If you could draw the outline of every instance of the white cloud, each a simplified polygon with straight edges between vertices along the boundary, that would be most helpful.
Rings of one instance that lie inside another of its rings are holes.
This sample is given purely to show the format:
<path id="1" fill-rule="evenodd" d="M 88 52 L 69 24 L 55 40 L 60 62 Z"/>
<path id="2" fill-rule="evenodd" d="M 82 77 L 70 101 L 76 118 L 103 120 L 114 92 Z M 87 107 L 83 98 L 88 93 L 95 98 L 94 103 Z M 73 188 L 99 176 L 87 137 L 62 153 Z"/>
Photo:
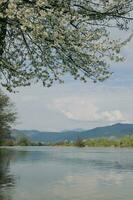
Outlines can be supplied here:
<path id="1" fill-rule="evenodd" d="M 18 123 L 14 128 L 23 129 L 34 129 L 50 131 L 55 131 L 68 130 L 80 128 L 85 129 L 89 129 L 101 126 L 105 126 L 111 124 L 119 122 L 129 123 L 133 123 L 133 108 L 132 104 L 133 100 L 133 81 L 130 85 L 118 74 L 114 77 L 118 77 L 125 81 L 125 85 L 123 86 L 119 84 L 119 80 L 117 85 L 113 83 L 114 78 L 110 79 L 110 83 L 108 85 L 108 81 L 100 84 L 85 84 L 78 82 L 70 82 L 63 85 L 56 85 L 48 89 L 46 88 L 41 88 L 39 84 L 31 87 L 22 88 L 24 89 L 18 93 L 14 94 L 8 94 L 11 98 L 11 100 L 15 103 L 19 118 Z"/>
<path id="2" fill-rule="evenodd" d="M 91 99 L 88 95 L 88 97 L 83 97 L 75 96 L 77 97 L 71 96 L 73 97 L 66 97 L 55 99 L 53 105 L 55 109 L 63 114 L 68 118 L 73 120 L 82 121 L 87 121 L 94 122 L 92 121 L 98 122 L 102 122 L 100 121 L 107 122 L 111 122 L 126 121 L 126 119 L 123 114 L 120 110 L 100 110 L 98 106 L 96 104 L 95 99 Z"/>

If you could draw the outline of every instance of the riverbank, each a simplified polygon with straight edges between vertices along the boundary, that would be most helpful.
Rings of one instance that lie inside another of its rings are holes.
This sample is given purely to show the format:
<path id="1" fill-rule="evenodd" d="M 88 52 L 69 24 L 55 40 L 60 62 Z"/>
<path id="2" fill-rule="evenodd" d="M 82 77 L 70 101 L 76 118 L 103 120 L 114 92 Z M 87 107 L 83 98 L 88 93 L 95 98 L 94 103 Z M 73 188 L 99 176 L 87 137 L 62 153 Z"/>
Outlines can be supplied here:
<path id="1" fill-rule="evenodd" d="M 128 135 L 121 138 L 114 139 L 112 138 L 106 138 L 88 139 L 83 140 L 79 138 L 78 137 L 76 141 L 68 141 L 68 140 L 56 142 L 57 143 L 36 142 L 31 141 L 26 138 L 22 138 L 19 140 L 18 141 L 14 140 L 7 140 L 2 142 L 1 145 L 2 146 L 67 146 L 86 147 L 133 147 L 133 136 L 128 136 Z"/>

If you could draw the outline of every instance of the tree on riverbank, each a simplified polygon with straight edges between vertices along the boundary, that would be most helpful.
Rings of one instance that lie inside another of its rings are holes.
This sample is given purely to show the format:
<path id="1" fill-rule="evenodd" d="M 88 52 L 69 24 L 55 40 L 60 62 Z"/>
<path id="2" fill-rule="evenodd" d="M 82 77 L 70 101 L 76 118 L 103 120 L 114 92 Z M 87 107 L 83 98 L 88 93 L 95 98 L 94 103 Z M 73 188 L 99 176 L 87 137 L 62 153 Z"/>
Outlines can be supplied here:
<path id="1" fill-rule="evenodd" d="M 72 142 L 68 142 L 66 145 L 66 143 L 62 141 L 62 142 L 54 144 L 57 146 L 68 146 L 85 147 L 133 147 L 133 134 L 132 136 L 126 135 L 126 136 L 118 138 L 113 139 L 109 138 L 98 138 L 94 139 L 94 138 L 91 139 L 87 139 L 83 140 L 79 138 L 74 142 L 74 141 Z"/>
<path id="2" fill-rule="evenodd" d="M 0 71 L 1 85 L 5 87 L 10 91 L 14 88 L 21 85 L 25 86 L 30 84 L 32 80 L 37 82 L 41 80 L 44 86 L 51 86 L 55 80 L 62 82 L 62 76 L 69 73 L 76 79 L 79 79 L 83 81 L 90 79 L 94 81 L 103 81 L 111 75 L 107 62 L 108 58 L 117 61 L 123 60 L 119 54 L 121 47 L 125 45 L 132 37 L 131 34 L 126 41 L 122 42 L 118 40 L 113 40 L 109 33 L 111 28 L 122 30 L 128 30 L 128 22 L 132 19 L 130 14 L 133 9 L 133 0 L 115 0 L 111 1 L 99 0 L 89 0 L 91 1 L 83 0 L 20 0 L 0 0 Z"/>
<path id="3" fill-rule="evenodd" d="M 13 105 L 10 101 L 9 97 L 7 95 L 3 94 L 4 93 L 0 91 L 0 142 L 4 139 L 9 137 L 11 126 L 15 121 L 16 119 L 16 112 L 12 111 L 14 110 L 14 106 Z"/>

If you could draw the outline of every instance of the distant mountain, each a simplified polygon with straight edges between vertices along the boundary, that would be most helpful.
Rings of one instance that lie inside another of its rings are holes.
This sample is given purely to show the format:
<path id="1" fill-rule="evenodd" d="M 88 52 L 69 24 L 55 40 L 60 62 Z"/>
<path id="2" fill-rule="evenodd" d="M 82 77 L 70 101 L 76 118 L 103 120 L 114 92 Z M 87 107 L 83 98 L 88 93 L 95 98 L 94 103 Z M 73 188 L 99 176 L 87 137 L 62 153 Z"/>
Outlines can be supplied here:
<path id="1" fill-rule="evenodd" d="M 109 138 L 117 138 L 122 137 L 126 135 L 133 135 L 133 124 L 123 124 L 120 123 L 112 125 L 103 127 L 99 127 L 89 130 L 81 130 L 75 131 L 77 130 L 58 132 L 43 132 L 35 130 L 13 130 L 12 132 L 12 136 L 16 138 L 27 137 L 31 140 L 33 141 L 44 142 L 53 142 L 53 143 L 66 140 L 73 141 L 77 140 L 77 138 L 85 139 L 94 138 L 108 137 Z"/>

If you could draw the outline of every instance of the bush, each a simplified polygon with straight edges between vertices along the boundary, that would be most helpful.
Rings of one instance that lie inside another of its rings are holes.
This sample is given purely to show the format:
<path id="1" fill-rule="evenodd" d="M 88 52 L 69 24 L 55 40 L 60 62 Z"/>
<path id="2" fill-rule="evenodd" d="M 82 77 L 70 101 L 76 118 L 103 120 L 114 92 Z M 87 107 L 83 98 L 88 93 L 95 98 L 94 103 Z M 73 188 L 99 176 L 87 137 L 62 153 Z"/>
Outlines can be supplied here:
<path id="1" fill-rule="evenodd" d="M 85 144 L 82 139 L 78 138 L 77 138 L 76 142 L 74 144 L 75 146 L 80 147 L 85 147 Z"/>
<path id="2" fill-rule="evenodd" d="M 25 138 L 21 138 L 17 143 L 17 145 L 22 146 L 30 146 L 31 144 L 31 143 L 28 139 L 24 137 Z"/>

